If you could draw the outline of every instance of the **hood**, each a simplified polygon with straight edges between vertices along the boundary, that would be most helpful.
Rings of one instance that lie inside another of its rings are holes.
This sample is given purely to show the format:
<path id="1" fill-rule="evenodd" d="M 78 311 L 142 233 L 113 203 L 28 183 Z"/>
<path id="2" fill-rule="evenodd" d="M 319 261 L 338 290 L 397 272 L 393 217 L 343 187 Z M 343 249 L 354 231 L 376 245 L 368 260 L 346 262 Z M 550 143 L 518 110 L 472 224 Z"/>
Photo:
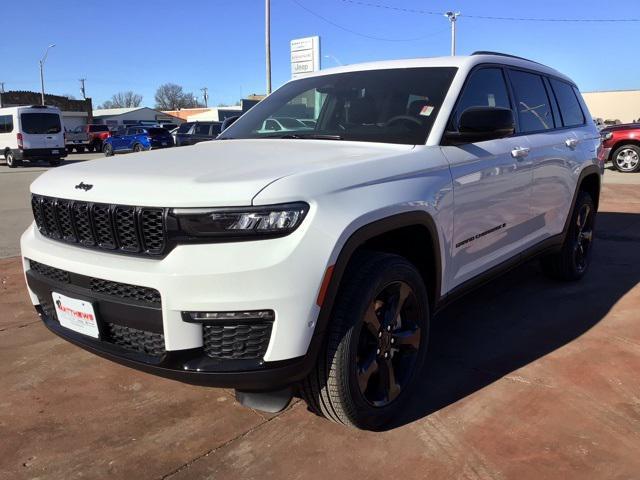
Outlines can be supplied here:
<path id="1" fill-rule="evenodd" d="M 388 144 L 326 140 L 288 139 L 254 139 L 201 142 L 197 145 L 121 155 L 86 161 L 50 170 L 36 179 L 31 186 L 31 192 L 43 195 L 85 201 L 143 206 L 182 207 L 231 206 L 250 205 L 253 199 L 263 188 L 282 177 L 315 170 L 324 170 L 351 162 L 360 162 L 410 151 L 414 146 Z M 85 188 L 77 188 L 83 182 Z"/>

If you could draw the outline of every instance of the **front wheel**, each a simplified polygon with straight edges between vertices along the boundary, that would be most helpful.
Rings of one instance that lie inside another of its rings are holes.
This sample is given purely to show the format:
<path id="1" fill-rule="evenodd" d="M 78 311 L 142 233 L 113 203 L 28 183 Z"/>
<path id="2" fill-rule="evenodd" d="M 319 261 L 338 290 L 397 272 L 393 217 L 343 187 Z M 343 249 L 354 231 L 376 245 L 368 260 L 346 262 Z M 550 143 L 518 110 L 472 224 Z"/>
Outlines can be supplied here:
<path id="1" fill-rule="evenodd" d="M 143 148 L 141 144 L 135 144 L 133 147 L 133 152 L 140 152 L 144 149 Z"/>
<path id="2" fill-rule="evenodd" d="M 615 150 L 612 157 L 614 167 L 620 172 L 629 173 L 635 172 L 640 170 L 640 147 L 631 144 L 629 145 L 624 145 Z"/>
<path id="3" fill-rule="evenodd" d="M 428 297 L 422 277 L 413 264 L 401 256 L 373 252 L 360 254 L 346 273 L 328 329 L 326 342 L 317 359 L 317 364 L 301 386 L 301 393 L 312 411 L 335 422 L 362 429 L 377 430 L 394 420 L 404 409 L 424 364 L 428 341 L 429 321 Z"/>
<path id="4" fill-rule="evenodd" d="M 545 274 L 552 278 L 568 281 L 574 281 L 580 279 L 587 271 L 590 263 L 593 243 L 596 212 L 594 203 L 590 195 L 582 190 L 579 195 L 572 213 L 568 230 L 560 252 L 541 258 L 541 265 Z"/>
<path id="5" fill-rule="evenodd" d="M 57 159 L 53 159 L 49 160 L 49 165 L 53 167 L 54 166 L 59 166 L 61 163 L 61 159 L 59 158 L 55 158 Z"/>
<path id="6" fill-rule="evenodd" d="M 104 144 L 103 147 L 103 153 L 105 157 L 109 157 L 114 155 L 113 147 L 109 144 Z"/>

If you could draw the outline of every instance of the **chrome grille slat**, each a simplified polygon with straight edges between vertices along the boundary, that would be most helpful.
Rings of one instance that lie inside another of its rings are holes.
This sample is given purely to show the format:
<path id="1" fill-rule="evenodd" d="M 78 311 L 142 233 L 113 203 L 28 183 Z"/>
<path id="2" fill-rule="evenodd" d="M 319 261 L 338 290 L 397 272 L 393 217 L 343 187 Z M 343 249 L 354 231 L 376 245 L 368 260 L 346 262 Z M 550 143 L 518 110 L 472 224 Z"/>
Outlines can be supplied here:
<path id="1" fill-rule="evenodd" d="M 89 248 L 133 254 L 140 254 L 150 256 L 158 256 L 164 253 L 167 245 L 166 238 L 166 209 L 107 204 L 68 200 L 36 195 L 32 195 L 32 208 L 37 227 L 42 235 L 69 243 L 75 243 Z"/>

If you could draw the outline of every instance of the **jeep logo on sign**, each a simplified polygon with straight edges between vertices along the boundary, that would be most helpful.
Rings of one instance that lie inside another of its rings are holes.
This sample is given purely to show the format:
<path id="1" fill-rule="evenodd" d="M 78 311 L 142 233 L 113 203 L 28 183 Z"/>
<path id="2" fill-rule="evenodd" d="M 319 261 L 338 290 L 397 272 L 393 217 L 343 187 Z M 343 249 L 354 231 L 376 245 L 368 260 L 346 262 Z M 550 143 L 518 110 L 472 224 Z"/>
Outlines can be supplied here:
<path id="1" fill-rule="evenodd" d="M 76 188 L 74 189 L 81 189 L 85 191 L 87 191 L 94 187 L 90 184 L 86 184 L 82 182 L 74 187 Z"/>

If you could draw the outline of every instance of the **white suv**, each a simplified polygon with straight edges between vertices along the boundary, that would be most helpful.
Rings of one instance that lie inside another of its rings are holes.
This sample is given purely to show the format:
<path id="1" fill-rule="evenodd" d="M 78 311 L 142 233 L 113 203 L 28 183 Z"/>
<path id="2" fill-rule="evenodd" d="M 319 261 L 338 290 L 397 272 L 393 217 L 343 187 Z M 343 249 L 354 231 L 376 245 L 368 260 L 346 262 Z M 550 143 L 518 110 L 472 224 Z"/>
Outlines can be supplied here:
<path id="1" fill-rule="evenodd" d="M 430 319 L 448 302 L 497 273 L 534 256 L 541 256 L 544 269 L 556 278 L 578 280 L 588 268 L 603 165 L 598 162 L 599 134 L 575 85 L 568 77 L 538 63 L 502 54 L 480 53 L 469 56 L 379 62 L 332 69 L 287 83 L 240 118 L 216 140 L 189 147 L 86 162 L 47 172 L 31 185 L 35 222 L 22 236 L 22 251 L 30 297 L 47 327 L 65 339 L 109 359 L 159 375 L 191 383 L 235 388 L 242 404 L 275 412 L 285 407 L 294 393 L 304 397 L 312 410 L 334 421 L 367 429 L 379 428 L 403 410 L 425 361 Z M 265 119 L 281 117 L 313 119 L 316 127 L 277 133 L 262 130 Z"/>

